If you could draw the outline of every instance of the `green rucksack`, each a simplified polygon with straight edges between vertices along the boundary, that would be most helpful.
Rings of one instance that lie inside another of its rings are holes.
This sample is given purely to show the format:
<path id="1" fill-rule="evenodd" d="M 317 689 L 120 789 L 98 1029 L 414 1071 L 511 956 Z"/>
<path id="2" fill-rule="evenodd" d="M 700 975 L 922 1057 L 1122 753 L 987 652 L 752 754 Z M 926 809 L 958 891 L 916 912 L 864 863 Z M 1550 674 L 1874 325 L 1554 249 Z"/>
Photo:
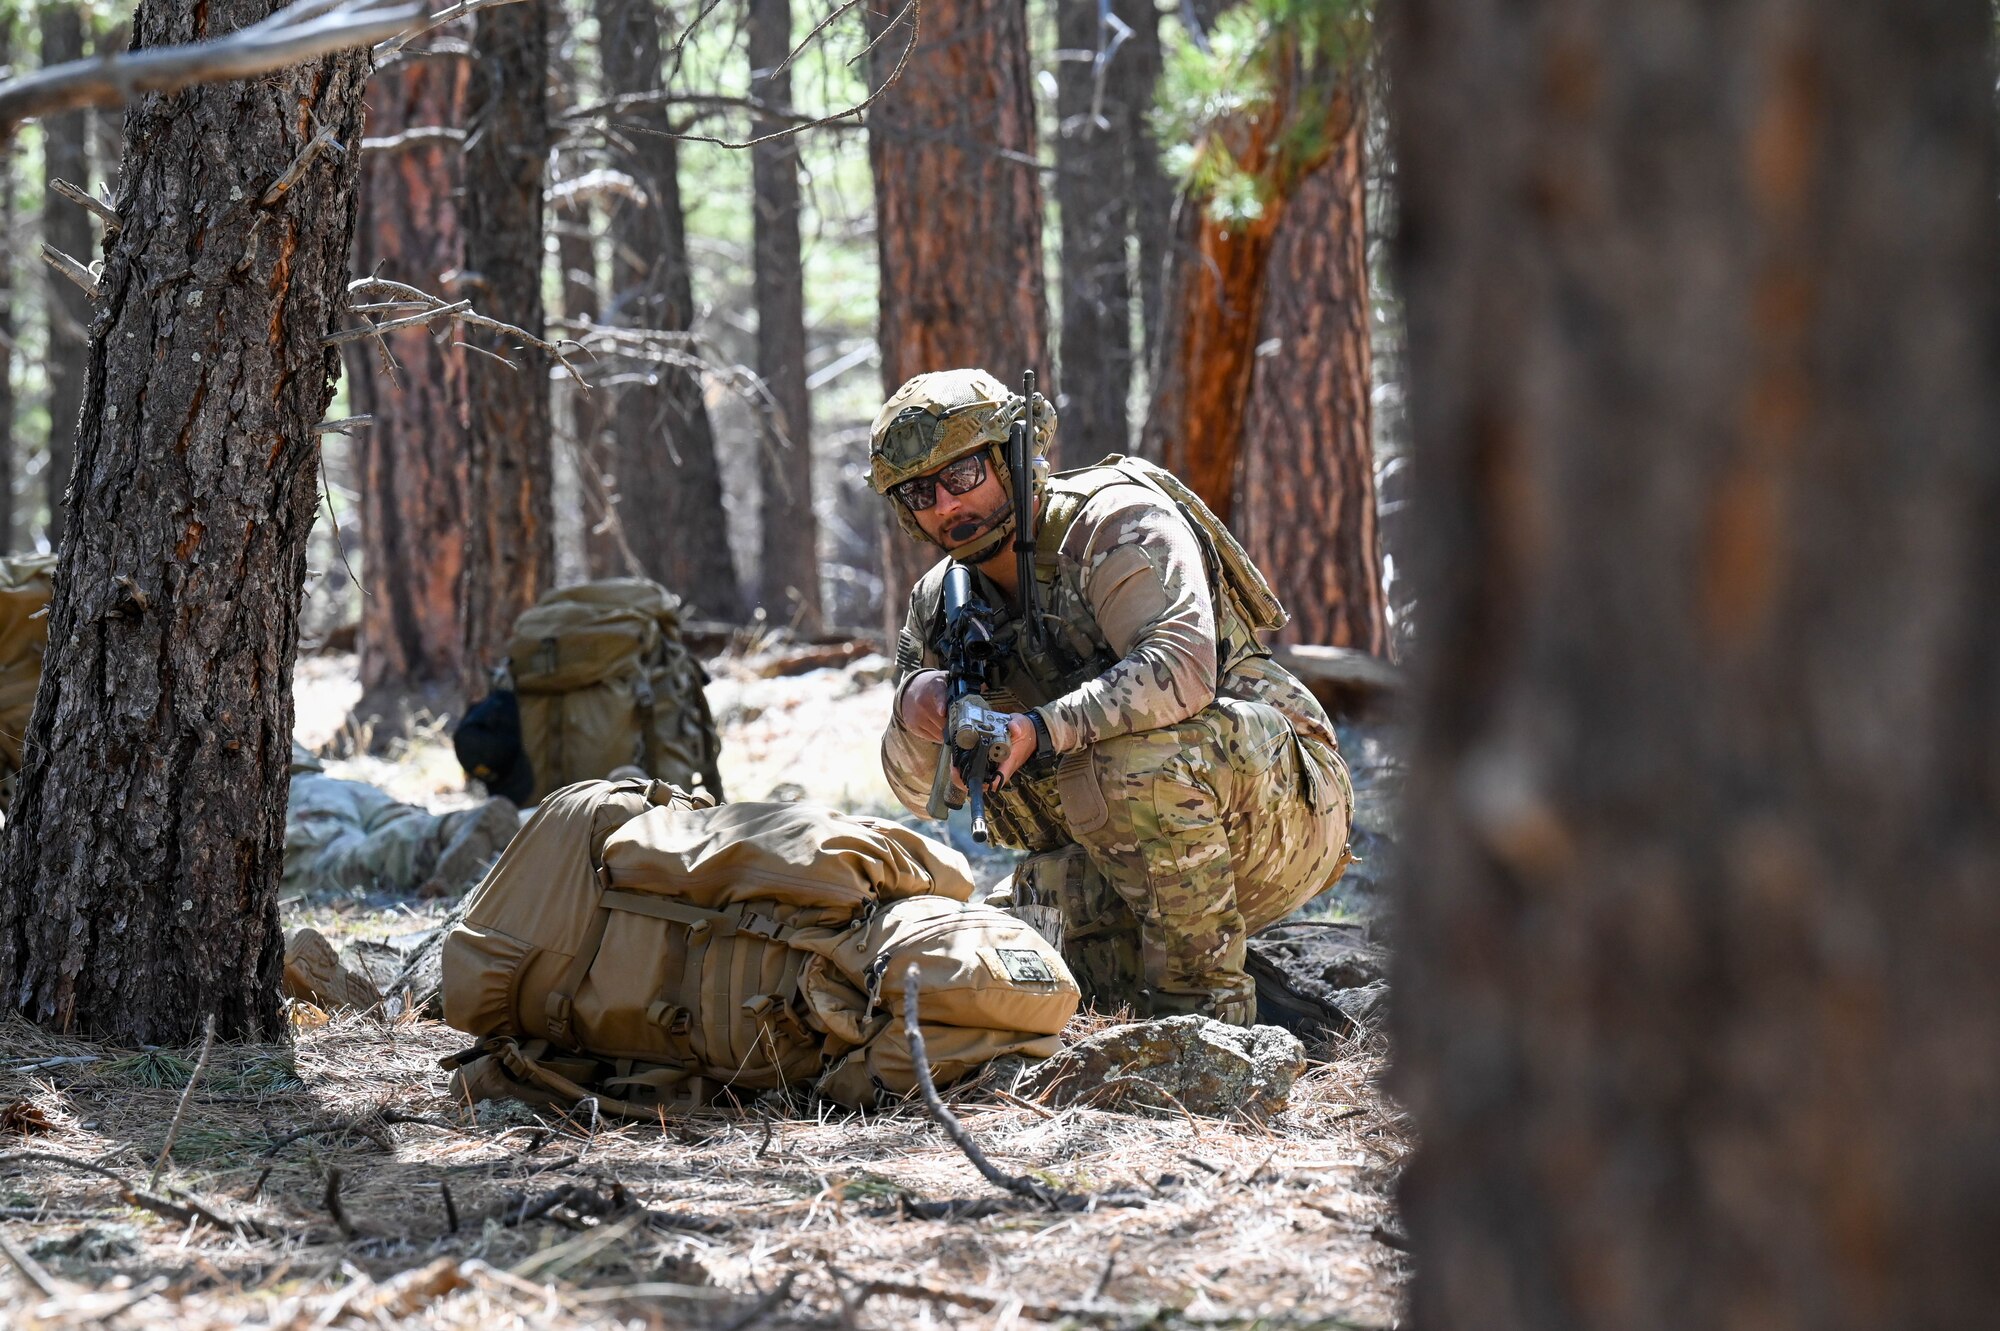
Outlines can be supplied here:
<path id="1" fill-rule="evenodd" d="M 656 582 L 637 578 L 613 578 L 553 589 L 516 619 L 506 673 L 518 697 L 522 745 L 534 771 L 532 802 L 576 781 L 601 779 L 622 766 L 635 765 L 654 778 L 723 797 L 717 764 L 720 742 L 703 690 L 708 675 L 680 638 L 679 601 Z"/>

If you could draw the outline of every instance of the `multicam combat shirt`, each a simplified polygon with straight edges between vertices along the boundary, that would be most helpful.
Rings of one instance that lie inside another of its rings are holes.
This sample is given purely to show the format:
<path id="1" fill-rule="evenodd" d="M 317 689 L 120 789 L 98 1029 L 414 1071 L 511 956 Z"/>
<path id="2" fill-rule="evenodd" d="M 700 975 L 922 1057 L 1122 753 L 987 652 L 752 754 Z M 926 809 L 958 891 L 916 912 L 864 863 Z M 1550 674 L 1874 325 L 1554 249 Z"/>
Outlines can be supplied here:
<path id="1" fill-rule="evenodd" d="M 1142 483 L 1082 484 L 1096 469 L 1053 478 L 1045 511 L 1060 510 L 1065 486 L 1090 492 L 1058 539 L 1054 559 L 1037 559 L 1037 580 L 1044 612 L 1064 625 L 1075 657 L 1095 660 L 1103 667 L 1053 698 L 1031 698 L 1032 686 L 1023 681 L 1014 697 L 990 697 L 996 707 L 1036 701 L 1057 754 L 1070 754 L 1116 736 L 1177 724 L 1206 708 L 1219 696 L 1270 705 L 1285 717 L 1299 740 L 1325 768 L 1337 765 L 1334 730 L 1316 699 L 1258 643 L 1231 595 L 1217 597 L 1202 545 L 1188 519 L 1161 493 Z M 901 721 L 902 690 L 919 668 L 939 668 L 940 588 L 947 561 L 940 561 L 912 592 L 898 656 L 899 685 L 882 751 L 884 771 L 898 798 L 915 812 L 924 810 L 940 747 L 915 735 Z M 994 799 L 995 825 L 1005 841 L 1038 851 L 1062 842 L 1060 803 L 1050 782 L 1025 773 Z M 977 590 L 993 605 L 1009 604 L 997 587 L 975 572 Z"/>

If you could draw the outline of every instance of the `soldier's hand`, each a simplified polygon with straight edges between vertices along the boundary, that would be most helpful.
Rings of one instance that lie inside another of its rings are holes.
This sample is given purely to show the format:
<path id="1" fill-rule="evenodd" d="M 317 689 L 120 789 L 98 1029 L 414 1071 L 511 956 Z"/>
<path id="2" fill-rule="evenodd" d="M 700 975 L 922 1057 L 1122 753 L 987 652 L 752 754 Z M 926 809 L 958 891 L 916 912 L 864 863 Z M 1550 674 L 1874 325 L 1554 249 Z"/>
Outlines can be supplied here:
<path id="1" fill-rule="evenodd" d="M 934 743 L 943 743 L 944 735 L 947 674 L 938 670 L 924 670 L 914 676 L 901 695 L 900 718 L 903 726 L 922 739 Z"/>
<path id="2" fill-rule="evenodd" d="M 996 771 L 995 786 L 1004 786 L 1016 771 L 1034 756 L 1037 745 L 1037 734 L 1030 715 L 1014 712 L 1007 717 L 1009 743 L 1008 752 Z"/>

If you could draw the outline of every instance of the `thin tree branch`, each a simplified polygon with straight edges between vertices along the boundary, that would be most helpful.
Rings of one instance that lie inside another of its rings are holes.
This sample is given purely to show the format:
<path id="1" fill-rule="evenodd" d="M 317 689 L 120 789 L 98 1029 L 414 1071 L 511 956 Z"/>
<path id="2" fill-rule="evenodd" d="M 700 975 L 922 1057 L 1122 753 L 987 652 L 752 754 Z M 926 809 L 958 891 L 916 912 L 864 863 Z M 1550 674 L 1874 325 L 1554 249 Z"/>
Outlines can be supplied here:
<path id="1" fill-rule="evenodd" d="M 552 185 L 545 192 L 545 201 L 549 206 L 569 212 L 604 197 L 621 198 L 640 208 L 647 206 L 649 196 L 633 177 L 626 173 L 601 167 Z"/>
<path id="2" fill-rule="evenodd" d="M 734 141 L 715 136 L 703 135 L 632 125 L 621 125 L 622 129 L 689 142 L 707 143 L 733 150 L 747 149 L 763 143 L 860 116 L 867 108 L 879 100 L 900 77 L 907 66 L 919 38 L 922 13 L 920 0 L 909 0 L 904 10 L 910 15 L 910 34 L 895 66 L 881 84 L 858 103 L 829 115 L 794 124 L 740 141 Z M 902 20 L 900 12 L 890 28 Z"/>
<path id="3" fill-rule="evenodd" d="M 66 180 L 55 179 L 49 182 L 49 189 L 60 196 L 87 209 L 99 219 L 108 233 L 116 234 L 123 228 L 115 210 L 80 187 Z"/>
<path id="4" fill-rule="evenodd" d="M 430 323 L 440 317 L 463 314 L 473 308 L 470 299 L 425 309 L 409 315 L 379 323 L 368 323 L 364 328 L 344 330 L 321 339 L 324 346 L 335 346 L 411 326 Z"/>
<path id="5" fill-rule="evenodd" d="M 405 298 L 418 309 L 417 313 L 377 325 L 363 316 L 365 327 L 336 332 L 322 339 L 323 345 L 337 345 L 367 337 L 379 338 L 383 331 L 429 322 L 434 319 L 445 317 L 517 338 L 523 343 L 547 352 L 585 392 L 589 392 L 589 385 L 568 359 L 559 343 L 536 336 L 517 326 L 475 313 L 469 300 L 450 302 L 413 286 L 377 277 L 366 277 L 350 282 L 347 289 L 349 296 L 364 292 L 381 292 Z M 484 352 L 508 364 L 514 364 L 507 357 L 491 352 Z M 484 349 L 458 343 L 478 352 Z"/>
<path id="6" fill-rule="evenodd" d="M 4 1234 L 0 1232 L 0 1251 L 28 1283 L 44 1298 L 53 1299 L 60 1297 L 61 1290 L 50 1275 L 36 1260 Z"/>
<path id="7" fill-rule="evenodd" d="M 378 68 L 392 59 L 400 56 L 410 41 L 462 18 L 483 10 L 521 2 L 523 0 L 460 0 L 446 8 L 431 14 L 417 25 L 375 47 L 376 64 Z"/>
<path id="8" fill-rule="evenodd" d="M 463 128 L 443 125 L 429 125 L 409 128 L 390 136 L 378 138 L 364 138 L 361 142 L 362 150 L 370 152 L 386 152 L 438 143 L 462 143 L 467 135 Z"/>
<path id="9" fill-rule="evenodd" d="M 267 190 L 260 200 L 260 204 L 267 207 L 275 204 L 301 179 L 314 160 L 326 149 L 331 148 L 337 155 L 344 156 L 346 150 L 328 129 L 314 136 L 286 170 Z"/>
<path id="10" fill-rule="evenodd" d="M 0 84 L 0 140 L 22 121 L 82 107 L 119 105 L 142 93 L 175 91 L 192 86 L 259 75 L 407 32 L 422 16 L 421 6 L 402 0 L 299 0 L 259 22 L 214 40 L 103 55 L 47 68 Z"/>
<path id="11" fill-rule="evenodd" d="M 99 299 L 100 291 L 95 274 L 81 262 L 44 242 L 41 247 L 40 258 L 53 269 L 77 285 L 93 300 Z"/>

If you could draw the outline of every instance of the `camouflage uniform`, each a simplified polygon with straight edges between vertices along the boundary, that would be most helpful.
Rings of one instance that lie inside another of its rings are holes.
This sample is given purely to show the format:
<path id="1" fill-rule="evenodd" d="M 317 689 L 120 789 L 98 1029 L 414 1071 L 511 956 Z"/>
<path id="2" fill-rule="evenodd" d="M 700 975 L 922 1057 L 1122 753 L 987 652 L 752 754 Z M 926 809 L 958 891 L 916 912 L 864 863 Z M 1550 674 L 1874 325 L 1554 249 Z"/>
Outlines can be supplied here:
<path id="1" fill-rule="evenodd" d="M 294 742 L 286 822 L 283 885 L 286 892 L 384 888 L 412 893 L 431 884 L 450 849 L 454 860 L 480 861 L 477 831 L 492 840 L 513 809 L 503 801 L 491 801 L 477 809 L 440 815 L 400 802 L 370 784 L 328 777 L 318 759 Z M 463 881 L 438 884 L 449 892 L 466 885 Z"/>
<path id="2" fill-rule="evenodd" d="M 1061 625 L 1050 661 L 1012 662 L 989 704 L 1041 713 L 1057 758 L 1037 757 L 988 802 L 989 818 L 999 840 L 1038 853 L 1017 874 L 1018 892 L 1060 907 L 1065 955 L 1099 1007 L 1126 1001 L 1144 1013 L 1204 1012 L 1244 1024 L 1254 1019 L 1255 986 L 1244 970 L 1244 939 L 1327 887 L 1342 870 L 1353 796 L 1330 722 L 1310 692 L 1258 644 L 1236 590 L 1213 582 L 1214 557 L 1187 516 L 1162 492 L 1102 465 L 1046 481 L 1035 574 L 1046 622 Z M 902 691 L 917 668 L 940 666 L 942 561 L 913 590 L 898 652 L 898 691 L 881 756 L 891 786 L 911 810 L 923 811 L 939 752 L 901 722 Z M 1009 599 L 975 570 L 974 586 L 989 605 L 1006 606 Z"/>

